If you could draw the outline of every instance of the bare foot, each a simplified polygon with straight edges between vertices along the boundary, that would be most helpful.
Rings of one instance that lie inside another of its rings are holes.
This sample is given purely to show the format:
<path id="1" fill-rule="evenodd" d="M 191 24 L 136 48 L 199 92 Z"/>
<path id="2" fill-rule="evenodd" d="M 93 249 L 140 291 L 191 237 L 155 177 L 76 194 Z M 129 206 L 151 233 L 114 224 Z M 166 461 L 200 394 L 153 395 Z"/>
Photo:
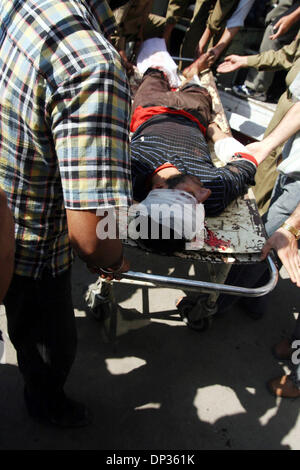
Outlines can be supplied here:
<path id="1" fill-rule="evenodd" d="M 204 53 L 195 61 L 188 67 L 184 69 L 182 73 L 185 77 L 185 78 L 189 79 L 193 78 L 194 75 L 198 75 L 201 72 L 210 67 L 211 63 L 211 55 L 208 53 Z"/>

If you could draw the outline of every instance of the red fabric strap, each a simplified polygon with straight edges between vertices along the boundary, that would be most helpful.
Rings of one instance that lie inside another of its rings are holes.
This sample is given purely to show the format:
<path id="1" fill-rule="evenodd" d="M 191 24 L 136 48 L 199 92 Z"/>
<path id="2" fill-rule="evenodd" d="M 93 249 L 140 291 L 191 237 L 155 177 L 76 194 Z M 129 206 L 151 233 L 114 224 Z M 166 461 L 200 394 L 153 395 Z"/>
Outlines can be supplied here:
<path id="1" fill-rule="evenodd" d="M 171 168 L 169 167 L 177 168 L 174 165 L 168 162 L 167 162 L 155 169 L 151 175 L 152 176 L 161 170 L 167 168 Z"/>
<path id="2" fill-rule="evenodd" d="M 149 119 L 157 115 L 164 114 L 175 114 L 184 116 L 191 120 L 191 121 L 196 122 L 204 136 L 206 135 L 206 128 L 202 125 L 198 119 L 188 112 L 183 110 L 177 110 L 162 106 L 145 107 L 139 106 L 135 109 L 131 119 L 130 130 L 131 132 L 135 132 L 139 126 L 145 122 Z"/>
<path id="3" fill-rule="evenodd" d="M 256 165 L 257 168 L 258 166 L 258 165 L 257 161 L 254 156 L 246 153 L 236 152 L 234 155 L 234 156 L 239 157 L 246 159 L 250 161 Z"/>

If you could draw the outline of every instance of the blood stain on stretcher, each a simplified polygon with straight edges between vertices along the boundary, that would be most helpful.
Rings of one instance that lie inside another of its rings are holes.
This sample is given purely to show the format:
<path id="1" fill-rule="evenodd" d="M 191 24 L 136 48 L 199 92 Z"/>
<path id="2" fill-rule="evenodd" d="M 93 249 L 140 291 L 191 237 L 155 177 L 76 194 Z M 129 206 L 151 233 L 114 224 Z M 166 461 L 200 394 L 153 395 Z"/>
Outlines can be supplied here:
<path id="1" fill-rule="evenodd" d="M 230 240 L 226 240 L 218 238 L 212 230 L 206 229 L 207 236 L 206 236 L 205 240 L 204 240 L 207 245 L 213 248 L 217 248 L 222 250 L 225 251 L 231 244 Z"/>

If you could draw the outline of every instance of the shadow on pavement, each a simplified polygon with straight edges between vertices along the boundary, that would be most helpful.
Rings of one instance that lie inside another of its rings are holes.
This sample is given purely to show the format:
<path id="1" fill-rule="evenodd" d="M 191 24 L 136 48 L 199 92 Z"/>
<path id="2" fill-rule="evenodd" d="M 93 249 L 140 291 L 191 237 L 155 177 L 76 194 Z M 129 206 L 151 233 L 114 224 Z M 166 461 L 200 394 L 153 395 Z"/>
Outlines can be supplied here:
<path id="1" fill-rule="evenodd" d="M 126 300 L 126 308 L 122 308 L 120 321 L 123 326 L 123 334 L 113 343 L 106 341 L 101 324 L 86 315 L 86 309 L 82 296 L 86 286 L 96 279 L 77 264 L 74 271 L 74 303 L 77 310 L 77 322 L 79 341 L 77 357 L 66 387 L 68 393 L 77 399 L 86 402 L 94 414 L 93 424 L 86 428 L 74 430 L 59 430 L 32 422 L 28 417 L 23 403 L 21 379 L 16 365 L 0 365 L 1 426 L 0 449 L 60 449 L 81 450 L 87 449 L 124 450 L 287 449 L 296 448 L 291 437 L 299 425 L 298 415 L 299 403 L 295 400 L 279 400 L 269 394 L 265 385 L 268 379 L 283 373 L 283 365 L 275 361 L 270 352 L 271 345 L 293 328 L 294 318 L 289 312 L 293 309 L 296 296 L 290 282 L 283 279 L 272 296 L 269 310 L 261 321 L 255 322 L 247 317 L 236 306 L 226 315 L 215 319 L 211 328 L 203 333 L 198 333 L 185 327 L 176 316 L 168 316 L 176 312 L 157 311 L 146 317 L 135 311 L 135 305 L 128 305 L 136 289 L 119 285 L 117 295 L 120 301 Z M 163 294 L 168 301 L 168 290 Z M 134 330 L 130 326 L 130 322 L 134 322 Z"/>

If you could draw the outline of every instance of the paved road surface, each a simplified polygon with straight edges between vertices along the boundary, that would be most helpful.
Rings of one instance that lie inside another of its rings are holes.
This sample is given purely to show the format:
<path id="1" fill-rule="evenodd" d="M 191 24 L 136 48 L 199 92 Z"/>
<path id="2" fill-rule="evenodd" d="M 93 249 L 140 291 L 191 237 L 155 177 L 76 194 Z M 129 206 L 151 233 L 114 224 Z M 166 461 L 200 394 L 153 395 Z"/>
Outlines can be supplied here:
<path id="1" fill-rule="evenodd" d="M 122 308 L 118 324 L 118 338 L 115 344 L 108 341 L 101 324 L 89 316 L 82 295 L 95 277 L 87 272 L 83 264 L 77 260 L 74 269 L 74 300 L 79 337 L 78 355 L 67 384 L 67 392 L 77 399 L 85 401 L 93 411 L 94 419 L 92 426 L 82 429 L 62 431 L 33 422 L 28 418 L 22 399 L 22 383 L 16 364 L 16 358 L 12 346 L 8 344 L 7 363 L 0 365 L 0 414 L 0 449 L 79 449 L 131 450 L 222 449 L 300 449 L 300 430 L 299 407 L 300 401 L 277 399 L 268 394 L 265 384 L 267 379 L 282 373 L 286 366 L 273 358 L 270 351 L 273 344 L 292 330 L 299 305 L 299 290 L 292 285 L 288 279 L 281 278 L 277 288 L 272 294 L 264 318 L 253 322 L 237 305 L 227 314 L 215 319 L 211 328 L 204 333 L 197 333 L 184 326 L 174 310 L 174 303 L 180 292 L 167 289 L 151 289 L 150 294 L 150 316 L 143 317 L 140 313 L 142 306 L 140 287 L 117 286 L 116 294 Z M 175 265 L 167 268 L 156 257 L 153 262 L 161 274 L 173 269 L 178 273 L 188 269 Z M 143 265 L 145 259 L 142 255 L 134 259 L 136 271 Z M 5 314 L 1 306 L 0 327 L 5 330 Z"/>

